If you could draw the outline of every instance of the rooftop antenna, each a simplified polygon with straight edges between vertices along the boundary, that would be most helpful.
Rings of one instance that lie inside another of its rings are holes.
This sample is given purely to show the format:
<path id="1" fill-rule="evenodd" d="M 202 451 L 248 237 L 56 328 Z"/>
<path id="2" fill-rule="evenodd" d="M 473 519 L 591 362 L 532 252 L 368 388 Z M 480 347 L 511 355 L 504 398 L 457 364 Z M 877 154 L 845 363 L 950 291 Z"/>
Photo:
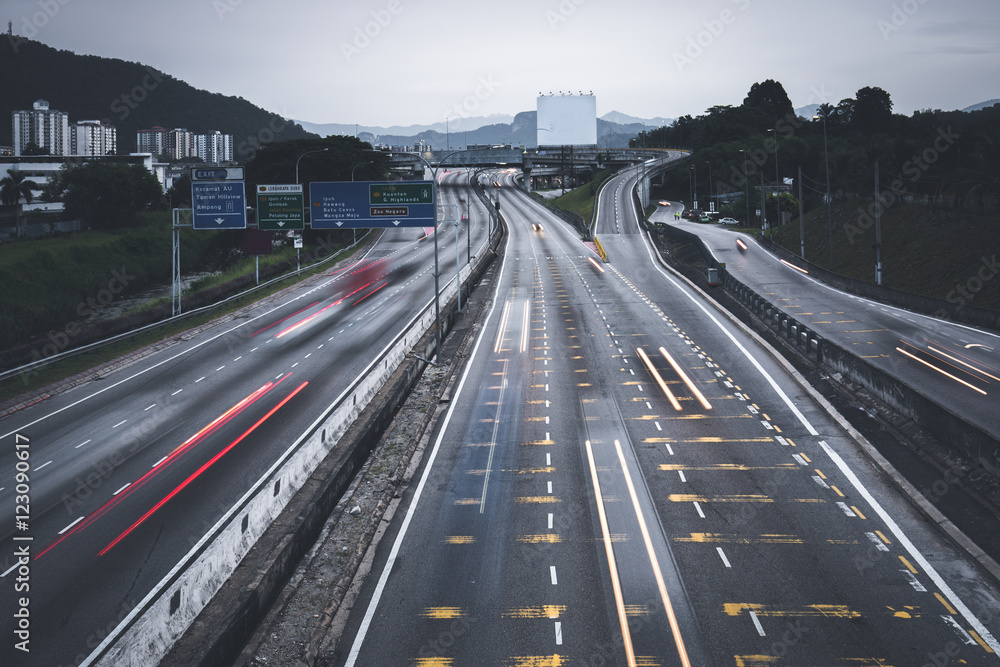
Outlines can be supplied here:
<path id="1" fill-rule="evenodd" d="M 12 35 L 12 22 L 10 19 L 8 22 L 8 35 Z"/>

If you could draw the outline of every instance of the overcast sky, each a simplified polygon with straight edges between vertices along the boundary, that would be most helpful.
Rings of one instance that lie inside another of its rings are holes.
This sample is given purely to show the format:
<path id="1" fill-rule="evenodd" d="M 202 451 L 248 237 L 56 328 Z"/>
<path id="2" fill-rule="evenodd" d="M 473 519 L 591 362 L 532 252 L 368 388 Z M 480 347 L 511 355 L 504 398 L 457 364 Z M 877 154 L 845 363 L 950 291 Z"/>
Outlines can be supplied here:
<path id="1" fill-rule="evenodd" d="M 463 0 L 0 0 L 1 19 L 13 21 L 13 31 L 59 49 L 146 63 L 202 89 L 245 98 L 266 109 L 297 120 L 386 126 L 435 123 L 447 119 L 533 110 L 538 92 L 594 92 L 599 116 L 613 110 L 645 118 L 701 114 L 712 105 L 740 104 L 752 84 L 770 78 L 782 82 L 794 106 L 842 100 L 866 85 L 888 90 L 898 114 L 926 108 L 957 109 L 1000 96 L 1000 0 L 505 0 L 501 2 Z"/>

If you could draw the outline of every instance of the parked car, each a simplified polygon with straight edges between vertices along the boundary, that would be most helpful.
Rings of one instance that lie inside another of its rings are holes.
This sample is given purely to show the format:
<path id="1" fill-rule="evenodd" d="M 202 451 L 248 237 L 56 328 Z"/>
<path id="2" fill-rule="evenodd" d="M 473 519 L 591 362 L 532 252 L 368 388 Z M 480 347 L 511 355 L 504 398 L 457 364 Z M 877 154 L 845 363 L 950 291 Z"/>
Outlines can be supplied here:
<path id="1" fill-rule="evenodd" d="M 725 225 L 737 226 L 739 223 L 735 218 L 729 217 L 724 217 L 719 220 L 720 224 Z"/>

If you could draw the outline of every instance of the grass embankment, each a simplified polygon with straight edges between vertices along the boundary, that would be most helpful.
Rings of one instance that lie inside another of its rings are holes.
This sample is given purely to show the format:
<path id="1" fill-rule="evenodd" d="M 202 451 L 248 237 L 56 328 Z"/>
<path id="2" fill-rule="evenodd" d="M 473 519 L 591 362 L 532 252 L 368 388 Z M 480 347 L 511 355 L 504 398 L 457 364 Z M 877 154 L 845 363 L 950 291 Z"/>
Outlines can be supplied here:
<path id="1" fill-rule="evenodd" d="M 587 183 L 569 191 L 564 195 L 549 200 L 550 203 L 558 208 L 575 213 L 581 216 L 587 226 L 591 225 L 594 211 L 594 201 L 600 185 L 612 172 L 608 170 L 603 170 L 595 175 L 594 179 Z"/>
<path id="2" fill-rule="evenodd" d="M 918 294 L 959 303 L 1000 310 L 1000 215 L 932 208 L 920 205 L 898 203 L 884 209 L 881 216 L 883 273 L 883 285 Z M 856 202 L 839 204 L 832 207 L 834 269 L 838 273 L 869 282 L 875 282 L 875 223 L 868 205 Z M 826 207 L 822 207 L 805 214 L 806 258 L 824 268 L 830 268 L 829 224 Z M 797 219 L 773 232 L 772 239 L 798 254 L 800 247 L 800 227 Z"/>
<path id="3" fill-rule="evenodd" d="M 41 334 L 64 332 L 82 322 L 88 308 L 100 309 L 102 300 L 113 299 L 170 281 L 170 227 L 167 223 L 163 230 L 149 229 L 121 233 L 88 232 L 66 236 L 9 244 L 0 248 L 0 276 L 15 273 L 28 261 L 37 265 L 33 280 L 24 281 L 28 293 L 16 302 L 4 296 L 0 311 L 6 317 L 34 299 L 51 304 L 47 328 L 40 330 Z M 302 272 L 300 278 L 290 273 L 286 279 L 202 314 L 164 325 L 106 347 L 45 366 L 41 370 L 0 383 L 0 402 L 79 373 L 212 320 L 287 287 L 297 280 L 327 269 L 326 266 Z M 218 257 L 220 249 L 227 246 L 221 232 L 181 233 L 181 263 L 186 272 L 212 270 L 212 257 Z M 231 263 L 227 270 L 199 279 L 186 292 L 205 289 L 255 271 L 255 259 L 249 256 Z M 261 268 L 296 256 L 294 248 L 284 248 L 260 259 Z M 326 245 L 326 252 L 335 252 L 347 244 Z M 73 281 L 73 274 L 91 276 L 90 281 Z M 153 265 L 166 264 L 165 273 Z M 160 300 L 147 302 L 146 308 L 157 304 Z M 126 281 L 127 288 L 118 289 Z"/>

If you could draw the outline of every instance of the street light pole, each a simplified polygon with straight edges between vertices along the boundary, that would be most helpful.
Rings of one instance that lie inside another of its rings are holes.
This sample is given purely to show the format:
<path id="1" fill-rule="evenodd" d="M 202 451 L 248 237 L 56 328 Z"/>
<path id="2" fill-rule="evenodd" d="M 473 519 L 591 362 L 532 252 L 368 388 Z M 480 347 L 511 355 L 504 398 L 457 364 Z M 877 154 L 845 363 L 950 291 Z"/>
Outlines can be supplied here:
<path id="1" fill-rule="evenodd" d="M 830 258 L 830 270 L 834 271 L 833 229 L 832 222 L 829 159 L 827 136 L 826 113 L 819 115 L 814 115 L 813 119 L 822 119 L 824 135 L 824 146 L 827 190 L 826 194 L 828 214 L 828 238 Z"/>
<path id="2" fill-rule="evenodd" d="M 296 161 L 295 171 L 296 177 L 295 183 L 299 185 L 299 163 L 304 156 L 313 153 L 324 152 L 330 150 L 327 148 L 320 149 L 312 150 L 302 153 Z"/>
<path id="3" fill-rule="evenodd" d="M 746 206 L 746 224 L 748 228 L 750 225 L 750 214 L 749 191 L 749 180 L 745 149 L 740 149 L 740 153 L 743 153 L 744 163 L 745 196 Z"/>
<path id="4" fill-rule="evenodd" d="M 777 226 L 781 226 L 782 222 L 781 218 L 780 201 L 780 181 L 778 161 L 778 136 L 775 129 L 768 129 L 767 132 L 774 132 L 775 148 L 774 152 L 775 160 L 776 186 L 775 198 L 776 196 L 777 216 Z"/>
<path id="5" fill-rule="evenodd" d="M 446 159 L 458 153 L 471 152 L 467 150 L 458 150 L 450 153 L 438 160 L 438 167 L 433 167 L 420 153 L 405 153 L 418 158 L 432 173 L 432 181 L 434 208 L 434 255 L 435 259 L 434 278 L 434 295 L 435 309 L 436 347 L 435 356 L 440 357 L 442 340 L 441 331 L 439 292 L 439 272 L 438 231 L 438 211 L 436 191 L 437 187 L 437 170 Z M 459 291 L 459 302 L 461 289 L 460 278 L 460 273 L 456 278 L 456 284 Z M 457 252 L 458 233 L 456 228 L 456 250 Z"/>

